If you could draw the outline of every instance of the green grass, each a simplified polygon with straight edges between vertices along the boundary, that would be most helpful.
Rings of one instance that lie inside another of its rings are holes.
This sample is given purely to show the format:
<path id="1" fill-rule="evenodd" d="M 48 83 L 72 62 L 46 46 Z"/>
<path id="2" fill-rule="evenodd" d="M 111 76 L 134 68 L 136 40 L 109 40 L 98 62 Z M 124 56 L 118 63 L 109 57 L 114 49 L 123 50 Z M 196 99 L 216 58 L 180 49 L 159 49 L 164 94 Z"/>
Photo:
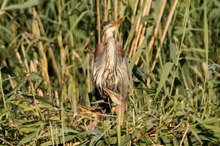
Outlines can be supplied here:
<path id="1" fill-rule="evenodd" d="M 164 145 L 168 146 L 189 145 L 220 145 L 220 53 L 220 34 L 220 4 L 218 0 L 196 0 L 192 1 L 188 0 L 182 1 L 172 0 L 168 1 L 162 0 L 147 0 L 139 1 L 129 0 L 125 1 L 89 0 L 74 1 L 62 0 L 54 1 L 32 0 L 9 1 L 3 0 L 0 3 L 0 145 L 56 145 L 60 144 L 73 145 L 140 145 Z M 119 31 L 118 36 L 130 61 L 133 81 L 128 95 L 124 127 L 117 126 L 117 116 L 97 110 L 98 102 L 92 94 L 93 88 L 91 77 L 91 62 L 92 54 L 101 36 L 101 24 L 105 19 L 124 18 Z"/>

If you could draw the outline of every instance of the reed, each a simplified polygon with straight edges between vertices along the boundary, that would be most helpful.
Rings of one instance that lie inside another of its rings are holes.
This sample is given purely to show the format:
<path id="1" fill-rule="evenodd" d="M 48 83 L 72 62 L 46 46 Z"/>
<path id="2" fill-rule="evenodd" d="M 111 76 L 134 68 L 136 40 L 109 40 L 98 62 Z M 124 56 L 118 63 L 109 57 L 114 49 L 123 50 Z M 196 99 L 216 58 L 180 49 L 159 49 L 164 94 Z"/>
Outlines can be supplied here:
<path id="1" fill-rule="evenodd" d="M 60 144 L 73 146 L 78 145 L 172 145 L 220 145 L 220 109 L 219 101 L 220 81 L 219 34 L 220 30 L 219 19 L 219 2 L 215 0 L 194 1 L 162 0 L 143 0 L 111 1 L 107 0 L 71 1 L 66 0 L 52 1 L 26 0 L 16 1 L 3 0 L 0 4 L 0 145 L 56 145 Z M 101 42 L 102 28 L 102 22 L 111 19 L 117 19 L 124 18 L 117 37 L 119 37 L 130 60 L 130 66 L 132 70 L 133 85 L 127 98 L 126 112 L 124 126 L 117 125 L 117 116 L 102 112 L 97 107 L 101 101 L 95 101 L 93 93 L 93 85 L 91 79 L 91 62 L 92 54 L 97 44 Z"/>

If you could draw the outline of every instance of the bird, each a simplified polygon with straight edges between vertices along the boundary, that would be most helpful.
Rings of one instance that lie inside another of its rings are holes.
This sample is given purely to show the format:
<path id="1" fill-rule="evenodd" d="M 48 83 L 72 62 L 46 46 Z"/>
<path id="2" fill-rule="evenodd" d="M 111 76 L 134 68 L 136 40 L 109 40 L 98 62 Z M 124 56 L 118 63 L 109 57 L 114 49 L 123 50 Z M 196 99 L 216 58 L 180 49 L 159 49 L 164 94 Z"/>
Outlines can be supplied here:
<path id="1" fill-rule="evenodd" d="M 120 115 L 119 123 L 122 124 L 124 119 L 124 115 L 126 100 L 131 79 L 131 73 L 129 63 L 124 51 L 121 43 L 117 40 L 116 33 L 122 20 L 123 19 L 119 19 L 115 21 L 106 21 L 103 27 L 102 38 L 102 42 L 98 44 L 94 52 L 94 55 L 92 63 L 92 75 L 95 92 L 96 96 L 109 102 L 109 107 L 111 107 L 111 104 L 115 104 L 115 113 Z"/>

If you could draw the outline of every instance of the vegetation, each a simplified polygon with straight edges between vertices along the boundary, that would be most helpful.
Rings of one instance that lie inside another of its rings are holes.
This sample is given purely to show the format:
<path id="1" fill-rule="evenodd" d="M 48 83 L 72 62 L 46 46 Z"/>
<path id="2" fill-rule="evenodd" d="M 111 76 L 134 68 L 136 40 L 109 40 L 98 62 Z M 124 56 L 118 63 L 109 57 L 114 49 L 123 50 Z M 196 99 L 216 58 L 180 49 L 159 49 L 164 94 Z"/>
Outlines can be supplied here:
<path id="1" fill-rule="evenodd" d="M 19 0 L 1 0 L 0 5 L 0 145 L 56 145 L 60 144 L 73 145 L 141 145 L 176 145 L 220 145 L 220 64 L 220 2 L 216 0 L 186 0 L 182 1 L 174 0 L 122 0 L 118 1 L 98 0 L 56 0 Z M 101 39 L 101 25 L 104 20 L 123 18 L 118 35 L 129 58 L 132 71 L 133 82 L 127 100 L 127 109 L 124 127 L 117 130 L 117 116 L 102 112 L 98 108 L 99 101 L 95 101 L 91 77 L 91 62 L 92 54 L 97 44 Z"/>

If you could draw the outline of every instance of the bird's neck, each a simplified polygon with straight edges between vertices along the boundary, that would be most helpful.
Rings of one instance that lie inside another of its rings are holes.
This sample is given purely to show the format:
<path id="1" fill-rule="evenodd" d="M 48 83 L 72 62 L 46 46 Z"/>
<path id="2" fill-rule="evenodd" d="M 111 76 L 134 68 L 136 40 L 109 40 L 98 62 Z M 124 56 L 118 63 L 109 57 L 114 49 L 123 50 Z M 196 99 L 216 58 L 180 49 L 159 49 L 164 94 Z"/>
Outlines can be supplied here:
<path id="1" fill-rule="evenodd" d="M 116 41 L 114 37 L 112 36 L 111 36 L 106 39 L 108 39 L 106 45 L 106 61 L 108 65 L 109 70 L 110 69 L 114 69 L 112 68 L 116 67 L 117 57 L 116 50 L 117 52 L 116 47 Z"/>

